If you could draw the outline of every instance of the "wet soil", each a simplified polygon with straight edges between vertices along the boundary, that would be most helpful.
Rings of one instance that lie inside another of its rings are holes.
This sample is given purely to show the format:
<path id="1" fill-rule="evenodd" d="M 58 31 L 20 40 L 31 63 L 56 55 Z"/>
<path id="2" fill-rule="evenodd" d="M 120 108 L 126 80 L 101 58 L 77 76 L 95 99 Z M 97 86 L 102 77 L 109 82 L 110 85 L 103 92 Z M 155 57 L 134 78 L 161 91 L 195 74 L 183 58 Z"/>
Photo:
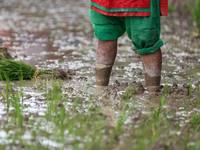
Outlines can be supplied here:
<path id="1" fill-rule="evenodd" d="M 50 69 L 47 71 L 52 73 L 52 75 L 50 74 L 46 74 L 40 75 L 34 78 L 39 78 L 41 80 L 50 80 L 54 79 L 56 80 L 60 79 L 63 80 L 72 79 L 75 74 L 74 71 L 60 69 L 58 68 L 53 68 L 55 69 Z"/>
<path id="2" fill-rule="evenodd" d="M 116 117 L 121 111 L 128 110 L 130 114 L 128 122 L 124 127 L 130 134 L 134 131 L 129 131 L 128 125 L 133 124 L 138 125 L 146 118 L 150 118 L 151 114 L 150 108 L 158 108 L 163 94 L 168 98 L 163 109 L 174 114 L 168 116 L 168 121 L 172 121 L 188 120 L 193 112 L 196 112 L 197 106 L 199 99 L 198 95 L 200 74 L 200 39 L 192 36 L 192 31 L 194 27 L 191 28 L 190 17 L 184 20 L 180 12 L 169 13 L 168 17 L 162 17 L 162 30 L 161 37 L 165 44 L 162 48 L 163 58 L 162 76 L 160 92 L 154 93 L 148 93 L 145 86 L 143 69 L 140 56 L 131 51 L 133 46 L 126 34 L 119 39 L 118 44 L 118 52 L 115 64 L 111 73 L 111 80 L 109 86 L 101 88 L 95 86 L 94 68 L 95 66 L 95 51 L 98 40 L 94 37 L 92 25 L 88 16 L 88 1 L 56 0 L 58 1 L 47 0 L 39 2 L 37 1 L 28 1 L 8 0 L 0 2 L 0 35 L 2 46 L 7 47 L 10 54 L 17 60 L 21 59 L 25 62 L 35 66 L 39 69 L 44 68 L 52 69 L 59 68 L 56 76 L 64 80 L 53 80 L 49 77 L 40 76 L 40 79 L 34 81 L 24 81 L 23 85 L 24 103 L 23 115 L 25 124 L 32 118 L 40 118 L 45 115 L 53 92 L 62 93 L 61 100 L 57 105 L 59 109 L 65 106 L 67 114 L 75 113 L 80 114 L 86 113 L 88 105 L 91 105 L 91 111 L 100 107 L 100 115 L 104 116 L 109 123 L 108 128 L 115 128 L 116 124 Z M 151 149 L 179 149 L 181 145 L 169 140 L 167 146 L 164 138 L 160 136 Z M 5 99 L 0 96 L 0 120 L 6 122 L 4 118 L 9 118 Z M 12 81 L 13 91 L 19 94 L 21 90 L 19 81 Z M 0 91 L 6 96 L 6 82 L 0 82 Z M 118 140 L 118 149 L 128 148 L 119 142 L 124 140 Z M 182 126 L 182 133 L 188 133 L 184 127 L 188 123 L 183 121 Z M 76 102 L 79 105 L 73 113 L 71 106 Z M 190 106 L 188 111 L 191 112 L 186 114 L 185 110 L 187 106 Z M 172 123 L 171 128 L 174 129 L 175 124 Z M 13 105 L 8 109 L 14 110 Z M 57 83 L 55 88 L 53 82 Z M 134 106 L 135 110 L 130 109 Z M 77 95 L 80 97 L 77 101 Z M 132 143 L 131 140 L 126 143 Z M 109 139 L 109 135 L 105 140 Z"/>
<path id="3" fill-rule="evenodd" d="M 0 47 L 0 60 L 1 58 L 12 59 L 12 57 L 8 51 L 7 48 Z"/>

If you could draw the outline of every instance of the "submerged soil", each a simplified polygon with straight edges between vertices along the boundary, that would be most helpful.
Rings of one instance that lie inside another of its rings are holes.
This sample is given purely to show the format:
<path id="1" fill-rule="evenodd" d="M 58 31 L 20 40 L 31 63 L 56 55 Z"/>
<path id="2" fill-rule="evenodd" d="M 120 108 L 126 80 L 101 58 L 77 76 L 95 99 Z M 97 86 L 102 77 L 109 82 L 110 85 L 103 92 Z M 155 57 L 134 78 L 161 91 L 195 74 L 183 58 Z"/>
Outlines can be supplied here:
<path id="1" fill-rule="evenodd" d="M 57 130 L 57 123 L 53 117 L 57 111 L 64 109 L 66 113 L 70 116 L 66 122 L 75 116 L 84 115 L 78 118 L 85 123 L 88 118 L 95 116 L 94 122 L 102 117 L 107 124 L 105 128 L 101 131 L 104 135 L 102 139 L 103 147 L 109 149 L 109 139 L 112 139 L 110 130 L 118 128 L 118 115 L 124 111 L 129 115 L 123 122 L 122 128 L 124 133 L 118 134 L 113 138 L 114 144 L 110 149 L 127 149 L 136 145 L 139 138 L 144 131 L 139 126 L 152 118 L 152 112 L 159 108 L 161 99 L 165 96 L 166 100 L 162 109 L 163 115 L 169 123 L 170 133 L 164 130 L 162 134 L 158 135 L 152 143 L 145 142 L 151 146 L 145 149 L 179 149 L 183 148 L 183 141 L 188 141 L 188 147 L 192 146 L 199 136 L 191 137 L 190 121 L 192 114 L 199 113 L 200 53 L 200 38 L 192 36 L 193 27 L 190 22 L 191 16 L 184 20 L 182 16 L 183 13 L 179 11 L 171 13 L 166 17 L 162 17 L 162 30 L 161 37 L 165 44 L 162 48 L 163 58 L 162 79 L 159 93 L 148 93 L 145 86 L 144 77 L 140 56 L 131 51 L 133 46 L 126 34 L 119 39 L 118 44 L 118 52 L 115 64 L 112 71 L 110 84 L 108 87 L 100 88 L 95 86 L 95 78 L 94 74 L 95 60 L 95 51 L 98 40 L 94 37 L 92 25 L 88 16 L 88 1 L 59 0 L 55 1 L 51 0 L 38 1 L 14 0 L 5 0 L 0 2 L 0 37 L 2 40 L 2 46 L 7 47 L 9 52 L 15 60 L 21 60 L 35 66 L 39 69 L 46 68 L 56 71 L 54 68 L 60 68 L 56 75 L 63 80 L 56 80 L 42 76 L 38 79 L 34 81 L 23 81 L 22 88 L 20 81 L 12 81 L 11 84 L 13 89 L 8 91 L 6 88 L 7 82 L 0 82 L 0 90 L 5 97 L 0 96 L 0 120 L 2 123 L 0 144 L 15 149 L 19 149 L 36 144 L 38 148 L 53 148 L 74 149 L 72 145 L 78 143 L 78 148 L 83 149 L 85 134 L 79 134 L 74 132 L 73 136 L 69 134 L 73 129 L 66 123 L 66 139 L 61 140 L 56 138 L 59 135 L 53 135 L 53 129 Z M 8 103 L 5 99 L 7 93 L 12 94 L 12 91 L 16 94 L 23 91 L 23 98 L 19 99 L 23 106 L 22 112 L 24 128 L 24 133 L 18 133 L 16 123 L 12 122 L 16 109 L 13 103 L 7 108 Z M 12 135 L 18 136 L 19 134 L 24 136 L 20 142 L 15 138 L 11 143 Z M 151 129 L 146 135 L 153 133 L 153 128 L 156 125 L 152 123 Z M 82 122 L 75 123 L 74 128 L 78 128 Z M 14 124 L 12 129 L 6 127 L 10 123 Z M 183 135 L 188 135 L 189 139 L 181 139 Z M 89 132 L 93 127 L 89 126 L 85 129 Z M 36 128 L 39 130 L 32 133 L 32 128 Z M 75 134 L 79 135 L 79 139 L 75 139 Z M 89 112 L 89 116 L 83 116 Z M 134 129 L 139 129 L 136 133 Z M 178 4 L 171 2 L 176 6 Z M 27 132 L 31 129 L 31 133 Z M 162 124 L 161 127 L 166 126 Z"/>

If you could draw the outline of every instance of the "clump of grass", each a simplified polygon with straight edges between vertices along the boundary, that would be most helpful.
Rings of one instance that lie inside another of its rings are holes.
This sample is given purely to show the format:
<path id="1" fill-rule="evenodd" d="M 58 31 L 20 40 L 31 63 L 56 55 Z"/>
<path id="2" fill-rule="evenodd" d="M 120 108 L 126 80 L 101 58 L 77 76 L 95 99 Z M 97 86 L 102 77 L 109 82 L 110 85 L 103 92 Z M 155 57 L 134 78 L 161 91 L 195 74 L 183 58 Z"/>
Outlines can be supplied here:
<path id="1" fill-rule="evenodd" d="M 0 58 L 3 60 L 0 60 L 0 75 L 1 75 L 3 80 L 6 80 L 5 75 L 6 73 L 6 75 L 9 79 L 10 80 L 19 80 L 22 75 L 23 77 L 23 79 L 31 79 L 31 77 L 36 73 L 37 69 L 38 68 L 32 67 L 29 65 L 20 60 L 20 61 L 9 60 L 5 58 Z M 37 75 L 47 74 L 51 74 L 52 72 L 49 71 L 44 69 L 45 70 L 40 70 Z"/>
<path id="2" fill-rule="evenodd" d="M 199 37 L 200 35 L 200 0 L 196 0 L 196 2 L 194 5 L 194 0 L 193 0 L 193 4 L 192 6 L 189 2 L 188 5 L 189 7 L 192 12 L 193 18 L 193 19 L 196 23 L 197 33 Z"/>

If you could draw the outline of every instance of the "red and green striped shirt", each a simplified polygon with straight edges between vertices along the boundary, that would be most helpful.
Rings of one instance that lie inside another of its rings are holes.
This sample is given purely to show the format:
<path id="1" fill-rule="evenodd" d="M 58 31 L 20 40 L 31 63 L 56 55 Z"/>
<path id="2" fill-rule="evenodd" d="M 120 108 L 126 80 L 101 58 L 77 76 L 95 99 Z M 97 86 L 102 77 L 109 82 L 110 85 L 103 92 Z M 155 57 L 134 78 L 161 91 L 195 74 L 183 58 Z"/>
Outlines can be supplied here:
<path id="1" fill-rule="evenodd" d="M 90 8 L 102 14 L 110 16 L 150 16 L 150 10 L 151 0 L 91 0 L 90 3 Z M 167 16 L 168 6 L 168 0 L 160 0 L 160 11 L 161 15 L 166 16 Z"/>

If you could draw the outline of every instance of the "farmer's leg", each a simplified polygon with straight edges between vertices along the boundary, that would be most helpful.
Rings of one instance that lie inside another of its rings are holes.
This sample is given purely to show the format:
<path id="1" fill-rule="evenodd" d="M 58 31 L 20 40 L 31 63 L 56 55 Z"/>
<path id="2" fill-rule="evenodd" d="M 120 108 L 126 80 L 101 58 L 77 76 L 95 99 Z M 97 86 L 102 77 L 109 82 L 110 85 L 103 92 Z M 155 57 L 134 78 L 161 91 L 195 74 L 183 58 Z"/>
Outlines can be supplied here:
<path id="1" fill-rule="evenodd" d="M 151 16 L 147 17 L 134 17 L 126 18 L 125 22 L 126 26 L 126 29 L 129 37 L 132 41 L 134 45 L 134 48 L 133 48 L 135 52 L 141 55 L 142 60 L 144 69 L 146 85 L 147 86 L 147 90 L 151 92 L 155 92 L 159 91 L 162 61 L 162 56 L 160 48 L 163 44 L 163 42 L 160 38 L 160 0 L 151 0 L 151 9 L 150 7 L 151 12 Z"/>
<path id="2" fill-rule="evenodd" d="M 96 85 L 103 86 L 107 86 L 109 83 L 110 75 L 112 68 L 113 65 L 116 57 L 117 51 L 117 38 L 116 40 L 112 40 L 106 41 L 98 40 L 98 44 L 97 48 L 96 57 L 95 71 L 96 75 Z"/>
<path id="3" fill-rule="evenodd" d="M 89 11 L 89 15 L 91 20 L 93 24 L 94 31 L 95 36 L 99 39 L 97 48 L 96 57 L 95 71 L 96 73 L 96 85 L 103 86 L 107 86 L 109 82 L 110 75 L 115 59 L 117 51 L 117 38 L 124 34 L 125 30 L 125 21 L 123 17 L 106 16 L 95 11 L 91 9 Z"/>
<path id="4" fill-rule="evenodd" d="M 141 57 L 143 65 L 144 72 L 145 78 L 147 89 L 147 91 L 151 92 L 155 92 L 159 91 L 160 85 L 161 76 L 162 62 L 162 56 L 161 49 L 158 50 L 154 53 L 149 54 L 145 55 L 141 55 Z"/>

